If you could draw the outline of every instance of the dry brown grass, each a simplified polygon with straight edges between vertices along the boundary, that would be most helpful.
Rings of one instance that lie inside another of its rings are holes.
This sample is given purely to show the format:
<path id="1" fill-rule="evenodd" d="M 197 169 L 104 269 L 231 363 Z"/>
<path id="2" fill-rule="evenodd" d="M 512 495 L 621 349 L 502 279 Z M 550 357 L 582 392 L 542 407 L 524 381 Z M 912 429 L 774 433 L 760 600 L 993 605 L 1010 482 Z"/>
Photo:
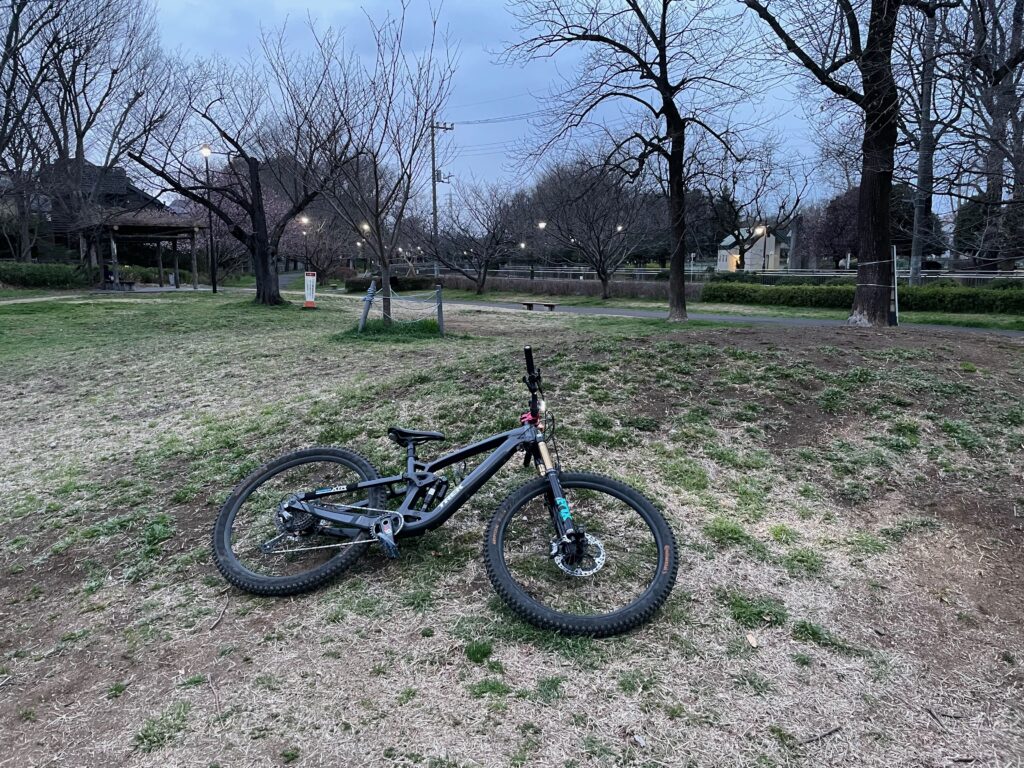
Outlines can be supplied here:
<path id="1" fill-rule="evenodd" d="M 1015 765 L 1024 757 L 1021 704 L 1024 602 L 1020 593 L 1022 424 L 1011 407 L 1021 396 L 1021 344 L 996 337 L 849 330 L 700 328 L 498 311 L 452 311 L 450 329 L 471 338 L 396 346 L 333 341 L 354 319 L 355 302 L 328 299 L 320 314 L 220 323 L 210 299 L 147 299 L 137 314 L 119 300 L 104 302 L 104 316 L 132 324 L 112 336 L 99 324 L 78 329 L 96 342 L 3 349 L 0 510 L 8 537 L 0 548 L 0 726 L 11 765 L 357 765 L 378 766 L 829 765 L 870 766 Z M 443 428 L 462 441 L 513 424 L 524 400 L 519 369 L 522 343 L 533 343 L 545 373 L 566 467 L 623 475 L 664 506 L 681 543 L 684 563 L 675 593 L 659 619 L 628 637 L 599 641 L 560 638 L 525 627 L 495 603 L 478 557 L 484 522 L 502 495 L 527 477 L 513 464 L 443 529 L 403 546 L 403 560 L 389 564 L 373 550 L 344 580 L 309 596 L 271 602 L 227 589 L 207 557 L 208 534 L 219 500 L 246 469 L 294 447 L 334 438 L 361 447 L 378 463 L 398 459 L 383 433 L 390 423 Z M 733 619 L 726 593 L 781 600 L 788 615 L 783 623 L 749 629 Z M 819 573 L 793 573 L 784 563 L 796 547 L 813 551 L 823 564 Z M 740 527 L 749 543 L 728 546 L 708 534 L 714 519 Z M 479 664 L 464 653 L 474 639 L 491 643 L 493 655 Z M 910 423 L 918 425 L 914 446 L 884 441 Z M 807 621 L 832 645 L 798 640 Z M 841 393 L 822 411 L 818 397 L 830 387 Z M 60 332 L 43 317 L 40 334 Z"/>

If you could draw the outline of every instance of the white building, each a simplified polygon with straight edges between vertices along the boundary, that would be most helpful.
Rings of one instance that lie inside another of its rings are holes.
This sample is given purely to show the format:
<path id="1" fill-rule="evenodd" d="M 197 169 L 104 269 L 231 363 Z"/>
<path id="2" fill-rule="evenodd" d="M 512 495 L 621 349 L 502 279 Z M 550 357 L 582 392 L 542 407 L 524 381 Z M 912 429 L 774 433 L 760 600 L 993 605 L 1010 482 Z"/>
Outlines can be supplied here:
<path id="1" fill-rule="evenodd" d="M 788 241 L 784 235 L 779 235 L 762 227 L 755 227 L 752 232 L 747 229 L 740 230 L 741 242 L 744 246 L 744 271 L 754 271 L 777 270 L 783 267 L 788 260 Z M 730 235 L 720 243 L 716 271 L 727 272 L 738 271 L 740 248 L 735 237 Z"/>

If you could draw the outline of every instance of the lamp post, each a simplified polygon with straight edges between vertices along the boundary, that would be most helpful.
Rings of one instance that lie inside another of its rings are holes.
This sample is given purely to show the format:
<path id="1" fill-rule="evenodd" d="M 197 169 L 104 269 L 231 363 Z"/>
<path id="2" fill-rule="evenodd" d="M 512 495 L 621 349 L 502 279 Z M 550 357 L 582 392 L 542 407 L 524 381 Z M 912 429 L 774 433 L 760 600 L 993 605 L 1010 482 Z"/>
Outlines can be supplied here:
<path id="1" fill-rule="evenodd" d="M 543 236 L 547 226 L 547 221 L 542 220 L 537 222 L 537 227 L 541 232 Z M 530 279 L 534 280 L 534 264 L 535 258 L 531 258 L 530 263 Z M 542 255 L 546 253 L 546 237 L 542 237 Z"/>
<path id="2" fill-rule="evenodd" d="M 363 242 L 361 239 L 356 242 L 357 250 L 356 265 L 354 265 L 354 268 L 357 268 L 358 262 L 361 257 Z"/>
<path id="3" fill-rule="evenodd" d="M 304 215 L 299 218 L 300 223 L 304 228 L 302 231 L 303 241 L 303 257 L 304 265 L 303 263 L 304 270 L 308 271 L 308 238 L 307 240 L 308 231 L 305 229 L 310 223 L 310 218 Z M 286 264 L 286 270 L 287 268 L 287 262 Z"/>
<path id="4" fill-rule="evenodd" d="M 208 220 L 207 251 L 210 273 L 212 292 L 217 294 L 217 261 L 213 245 L 212 220 L 212 195 L 209 164 L 209 158 L 212 153 L 212 150 L 209 144 L 203 144 L 200 148 L 200 153 L 204 159 L 207 200 L 211 204 L 207 206 Z"/>
<path id="5" fill-rule="evenodd" d="M 766 270 L 766 253 L 768 230 L 766 226 L 762 225 L 755 229 L 756 233 L 762 236 L 762 241 L 763 245 L 762 252 L 762 271 Z"/>

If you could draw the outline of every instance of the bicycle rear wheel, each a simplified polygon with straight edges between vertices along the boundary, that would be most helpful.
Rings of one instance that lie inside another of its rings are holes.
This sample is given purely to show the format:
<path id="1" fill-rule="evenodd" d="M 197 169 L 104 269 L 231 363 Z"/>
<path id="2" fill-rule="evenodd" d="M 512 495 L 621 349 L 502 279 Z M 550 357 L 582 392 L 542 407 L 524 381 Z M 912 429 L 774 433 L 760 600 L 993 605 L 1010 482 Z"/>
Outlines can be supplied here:
<path id="1" fill-rule="evenodd" d="M 496 512 L 489 525 L 484 552 L 488 575 L 499 596 L 522 618 L 540 627 L 570 634 L 605 636 L 623 633 L 650 620 L 671 593 L 676 577 L 679 559 L 673 534 L 661 513 L 638 491 L 610 478 L 588 473 L 561 473 L 560 482 L 571 511 L 573 523 L 586 532 L 586 550 L 572 561 L 551 554 L 556 535 L 552 519 L 553 501 L 547 479 L 534 479 L 511 494 Z"/>
<path id="2" fill-rule="evenodd" d="M 287 596 L 311 591 L 337 576 L 355 562 L 368 549 L 370 538 L 368 533 L 352 531 L 346 534 L 307 513 L 300 513 L 285 520 L 281 513 L 282 505 L 293 494 L 299 495 L 320 488 L 340 486 L 378 478 L 377 472 L 366 459 L 354 452 L 338 448 L 312 448 L 285 455 L 259 468 L 242 481 L 221 508 L 213 533 L 213 556 L 218 569 L 229 582 L 250 593 L 266 596 Z M 332 495 L 319 502 L 324 506 L 365 502 L 368 508 L 382 508 L 385 493 L 378 487 L 351 494 Z"/>

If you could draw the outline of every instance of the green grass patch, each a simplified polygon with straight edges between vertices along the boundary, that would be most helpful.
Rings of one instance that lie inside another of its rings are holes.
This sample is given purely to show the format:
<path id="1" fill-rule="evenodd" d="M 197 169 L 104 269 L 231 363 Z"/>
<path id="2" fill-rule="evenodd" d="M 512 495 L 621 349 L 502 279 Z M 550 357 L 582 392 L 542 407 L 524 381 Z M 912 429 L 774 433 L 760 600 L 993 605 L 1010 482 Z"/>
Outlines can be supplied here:
<path id="1" fill-rule="evenodd" d="M 799 547 L 791 550 L 781 558 L 781 563 L 792 576 L 806 576 L 817 575 L 823 570 L 825 562 L 823 557 L 816 551 L 807 547 Z"/>
<path id="2" fill-rule="evenodd" d="M 792 630 L 792 636 L 794 640 L 811 643 L 844 655 L 857 656 L 865 656 L 867 652 L 856 648 L 842 640 L 818 624 L 804 620 L 799 620 L 794 623 Z"/>
<path id="3" fill-rule="evenodd" d="M 354 341 L 384 341 L 392 343 L 412 343 L 426 339 L 436 340 L 441 338 L 437 320 L 429 319 L 408 322 L 396 321 L 389 324 L 382 319 L 372 319 L 367 321 L 362 332 L 356 326 L 348 330 L 334 335 L 332 340 L 349 342 Z"/>
<path id="4" fill-rule="evenodd" d="M 493 647 L 491 643 L 487 641 L 479 640 L 468 643 L 465 648 L 465 653 L 468 659 L 477 664 L 483 664 L 492 655 Z"/>
<path id="5" fill-rule="evenodd" d="M 492 696 L 497 697 L 503 697 L 512 691 L 512 688 L 502 681 L 496 678 L 489 678 L 470 685 L 468 688 L 470 695 L 475 698 L 480 698 Z"/>
<path id="6" fill-rule="evenodd" d="M 788 615 L 784 603 L 780 600 L 766 596 L 753 596 L 737 591 L 724 591 L 718 596 L 725 602 L 734 621 L 744 627 L 751 628 L 766 626 L 776 626 L 785 623 Z"/>
<path id="7" fill-rule="evenodd" d="M 151 752 L 166 746 L 179 734 L 185 729 L 188 714 L 191 708 L 190 702 L 180 701 L 173 704 L 159 716 L 147 720 L 140 731 L 135 736 L 134 741 L 137 748 L 144 752 Z"/>

